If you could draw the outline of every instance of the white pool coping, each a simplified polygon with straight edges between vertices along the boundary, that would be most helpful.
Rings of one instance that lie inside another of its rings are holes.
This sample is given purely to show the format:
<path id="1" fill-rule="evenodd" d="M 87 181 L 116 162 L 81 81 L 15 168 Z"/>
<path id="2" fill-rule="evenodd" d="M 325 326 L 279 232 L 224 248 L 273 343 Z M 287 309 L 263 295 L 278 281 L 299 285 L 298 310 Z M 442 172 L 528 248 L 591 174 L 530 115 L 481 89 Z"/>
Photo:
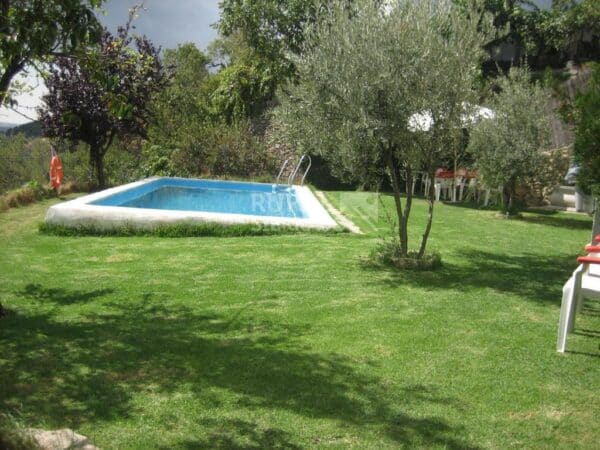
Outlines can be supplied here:
<path id="1" fill-rule="evenodd" d="M 295 218 L 211 212 L 136 208 L 130 207 L 95 205 L 90 203 L 106 197 L 128 190 L 142 186 L 161 177 L 153 177 L 139 181 L 112 188 L 54 205 L 47 211 L 45 222 L 52 225 L 57 225 L 75 228 L 80 227 L 92 227 L 100 229 L 112 229 L 127 226 L 131 226 L 142 229 L 151 229 L 163 225 L 186 223 L 219 223 L 227 225 L 234 224 L 260 224 L 317 229 L 331 229 L 339 226 L 314 195 L 307 186 L 293 186 L 296 193 L 296 197 L 307 217 L 303 218 Z M 264 185 L 263 183 L 247 183 Z"/>

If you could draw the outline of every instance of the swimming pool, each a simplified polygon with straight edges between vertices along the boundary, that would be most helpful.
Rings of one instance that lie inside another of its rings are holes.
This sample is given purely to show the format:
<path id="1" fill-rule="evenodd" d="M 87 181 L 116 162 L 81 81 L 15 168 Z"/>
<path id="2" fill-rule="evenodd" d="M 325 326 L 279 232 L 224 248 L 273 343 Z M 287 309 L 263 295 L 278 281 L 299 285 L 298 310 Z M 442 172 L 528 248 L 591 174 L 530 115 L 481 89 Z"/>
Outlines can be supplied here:
<path id="1" fill-rule="evenodd" d="M 73 227 L 92 226 L 105 229 L 129 225 L 141 228 L 151 228 L 161 225 L 177 223 L 214 222 L 226 224 L 245 223 L 256 223 L 326 229 L 337 227 L 336 223 L 307 187 L 231 181 L 224 181 L 162 177 L 148 179 L 109 189 L 52 206 L 47 212 L 46 223 Z"/>

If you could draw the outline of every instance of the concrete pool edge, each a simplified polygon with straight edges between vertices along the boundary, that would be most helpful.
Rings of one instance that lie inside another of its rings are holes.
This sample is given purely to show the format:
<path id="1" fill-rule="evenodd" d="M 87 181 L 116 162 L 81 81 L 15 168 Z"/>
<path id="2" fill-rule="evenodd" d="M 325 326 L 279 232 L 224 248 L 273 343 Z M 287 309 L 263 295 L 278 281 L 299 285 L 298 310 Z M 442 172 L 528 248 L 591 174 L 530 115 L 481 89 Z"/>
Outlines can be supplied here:
<path id="1" fill-rule="evenodd" d="M 364 234 L 361 229 L 330 202 L 323 191 L 315 191 L 314 193 L 318 199 L 325 208 L 342 227 L 348 230 L 352 233 L 361 235 Z"/>
<path id="2" fill-rule="evenodd" d="M 45 224 L 63 226 L 72 228 L 85 227 L 91 227 L 101 229 L 114 229 L 126 226 L 131 226 L 142 229 L 150 229 L 166 225 L 204 223 L 217 223 L 225 225 L 244 224 L 258 224 L 328 230 L 339 226 L 307 186 L 293 186 L 299 201 L 308 213 L 308 218 L 295 218 L 228 213 L 219 213 L 200 211 L 166 210 L 94 205 L 92 202 L 129 190 L 142 187 L 146 184 L 163 179 L 163 177 L 153 177 L 84 196 L 52 206 L 48 209 L 45 220 Z M 247 183 L 265 186 L 265 183 Z"/>

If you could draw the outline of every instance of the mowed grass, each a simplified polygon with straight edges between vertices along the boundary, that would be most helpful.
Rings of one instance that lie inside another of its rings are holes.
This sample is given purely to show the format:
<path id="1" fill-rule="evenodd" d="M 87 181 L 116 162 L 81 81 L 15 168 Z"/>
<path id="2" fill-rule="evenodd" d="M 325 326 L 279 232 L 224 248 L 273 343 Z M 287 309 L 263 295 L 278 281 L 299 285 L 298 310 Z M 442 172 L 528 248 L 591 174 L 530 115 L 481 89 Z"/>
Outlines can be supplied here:
<path id="1" fill-rule="evenodd" d="M 367 234 L 302 234 L 229 238 L 63 237 L 40 234 L 37 229 L 50 202 L 0 213 L 0 300 L 11 313 L 0 321 L 0 411 L 9 412 L 32 427 L 76 429 L 104 449 L 293 448 L 598 448 L 600 405 L 600 302 L 589 301 L 577 319 L 577 332 L 570 336 L 567 355 L 556 354 L 555 343 L 562 285 L 575 267 L 575 257 L 589 238 L 591 220 L 586 216 L 526 213 L 523 220 L 499 220 L 493 212 L 441 204 L 436 205 L 430 248 L 442 254 L 444 266 L 436 272 L 397 272 L 370 267 L 364 260 L 386 229 L 385 215 L 372 193 L 328 193 L 330 199 L 344 210 Z M 425 218 L 425 202 L 415 202 L 410 238 L 415 246 Z"/>

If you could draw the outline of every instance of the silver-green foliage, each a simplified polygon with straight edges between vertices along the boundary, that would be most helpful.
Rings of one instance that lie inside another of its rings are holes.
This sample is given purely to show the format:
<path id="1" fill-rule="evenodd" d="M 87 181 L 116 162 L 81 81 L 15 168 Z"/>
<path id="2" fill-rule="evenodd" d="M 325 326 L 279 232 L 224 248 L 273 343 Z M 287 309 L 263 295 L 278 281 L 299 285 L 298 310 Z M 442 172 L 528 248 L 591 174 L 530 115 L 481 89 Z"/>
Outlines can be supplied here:
<path id="1" fill-rule="evenodd" d="M 370 0 L 358 0 L 349 7 L 347 2 L 334 2 L 329 10 L 307 31 L 304 52 L 295 60 L 300 82 L 288 89 L 275 116 L 284 139 L 298 148 L 324 155 L 337 175 L 367 181 L 379 181 L 389 175 L 394 189 L 398 219 L 398 233 L 403 255 L 408 253 L 407 227 L 411 204 L 410 188 L 404 206 L 400 197 L 400 179 L 410 185 L 416 171 L 423 170 L 432 174 L 442 157 L 452 154 L 459 132 L 465 104 L 475 100 L 474 86 L 480 73 L 480 61 L 484 55 L 483 46 L 491 32 L 491 23 L 474 4 L 469 7 L 453 5 L 449 0 L 401 0 L 381 3 Z M 433 126 L 428 130 L 417 131 L 409 126 L 411 117 L 420 113 L 433 117 Z M 430 226 L 429 221 L 419 254 L 423 255 Z M 430 220 L 433 206 L 433 190 L 431 194 Z"/>
<path id="2" fill-rule="evenodd" d="M 479 170 L 485 183 L 491 187 L 501 187 L 504 192 L 504 209 L 511 212 L 516 208 L 515 199 L 515 192 L 520 182 L 537 179 L 543 172 L 543 166 L 547 163 L 547 159 L 542 151 L 550 146 L 550 117 L 548 109 L 549 92 L 537 83 L 532 83 L 527 69 L 512 68 L 507 76 L 499 79 L 499 92 L 492 96 L 490 105 L 495 113 L 495 118 L 483 120 L 474 128 L 470 136 L 469 149 L 475 156 Z"/>

